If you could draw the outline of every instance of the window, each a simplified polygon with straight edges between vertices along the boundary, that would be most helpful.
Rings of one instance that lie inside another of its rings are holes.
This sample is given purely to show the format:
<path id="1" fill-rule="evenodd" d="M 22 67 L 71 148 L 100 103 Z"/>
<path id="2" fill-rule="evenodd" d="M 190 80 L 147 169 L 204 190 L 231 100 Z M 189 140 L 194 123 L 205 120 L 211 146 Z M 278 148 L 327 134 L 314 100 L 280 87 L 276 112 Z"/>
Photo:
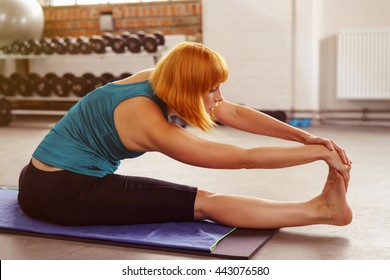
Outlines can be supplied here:
<path id="1" fill-rule="evenodd" d="M 171 1 L 173 0 L 45 0 L 41 2 L 44 2 L 46 6 L 51 6 L 80 5 L 85 5 L 104 4 L 125 3 L 131 3 L 150 2 Z"/>

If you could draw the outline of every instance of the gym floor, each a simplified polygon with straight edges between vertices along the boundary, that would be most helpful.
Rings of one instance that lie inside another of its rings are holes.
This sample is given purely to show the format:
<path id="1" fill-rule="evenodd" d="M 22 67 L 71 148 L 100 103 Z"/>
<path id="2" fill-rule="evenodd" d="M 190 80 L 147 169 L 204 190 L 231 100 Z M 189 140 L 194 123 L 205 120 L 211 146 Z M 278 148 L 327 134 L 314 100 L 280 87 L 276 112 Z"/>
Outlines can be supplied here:
<path id="1" fill-rule="evenodd" d="M 353 162 L 352 177 L 349 189 L 348 198 L 355 215 L 353 222 L 345 227 L 337 227 L 322 225 L 281 229 L 252 259 L 283 260 L 295 259 L 300 260 L 377 260 L 390 259 L 390 202 L 390 162 L 390 127 L 369 127 L 326 125 L 307 127 L 308 132 L 333 139 L 346 149 Z M 323 162 L 316 162 L 308 165 L 278 170 L 210 170 L 183 165 L 158 153 L 148 153 L 138 159 L 123 161 L 117 173 L 145 176 L 152 176 L 156 178 L 193 185 L 213 191 L 260 197 L 278 200 L 304 200 L 312 198 L 321 192 L 327 173 L 327 165 Z M 28 237 L 0 233 L 0 260 L 29 259 L 105 259 L 138 260 L 203 259 L 207 257 L 104 245 L 100 245 L 33 237 Z M 0 185 L 17 186 L 19 172 L 29 160 L 32 152 L 57 119 L 52 117 L 33 117 L 19 116 L 7 127 L 0 127 Z M 193 128 L 187 128 L 191 132 L 207 139 L 226 142 L 246 147 L 280 145 L 297 145 L 290 142 L 238 132 L 226 127 L 219 127 L 207 134 Z"/>

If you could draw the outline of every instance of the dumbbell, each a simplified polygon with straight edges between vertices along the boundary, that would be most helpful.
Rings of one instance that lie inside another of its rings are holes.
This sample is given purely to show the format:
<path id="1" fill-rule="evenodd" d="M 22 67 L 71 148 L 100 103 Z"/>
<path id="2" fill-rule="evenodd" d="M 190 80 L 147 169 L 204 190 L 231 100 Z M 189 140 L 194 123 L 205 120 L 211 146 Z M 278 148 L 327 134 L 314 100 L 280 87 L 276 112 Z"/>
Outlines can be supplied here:
<path id="1" fill-rule="evenodd" d="M 45 78 L 48 82 L 50 87 L 50 92 L 59 97 L 65 97 L 69 95 L 71 90 L 71 88 L 67 80 L 67 79 L 60 77 L 53 73 L 49 73 L 45 75 Z"/>
<path id="2" fill-rule="evenodd" d="M 67 52 L 66 42 L 65 42 L 64 38 L 60 37 L 56 37 L 51 40 L 52 42 L 55 53 L 60 54 L 66 54 Z"/>
<path id="3" fill-rule="evenodd" d="M 20 50 L 20 42 L 18 41 L 14 41 L 11 45 L 11 53 L 18 54 Z"/>
<path id="4" fill-rule="evenodd" d="M 71 92 L 78 97 L 82 97 L 86 95 L 89 91 L 87 80 L 81 77 L 75 77 L 72 81 L 70 89 Z"/>
<path id="5" fill-rule="evenodd" d="M 83 97 L 89 90 L 87 82 L 85 78 L 76 76 L 72 73 L 65 73 L 62 77 L 65 82 L 66 82 L 69 92 L 69 93 L 73 93 L 75 96 L 79 97 Z"/>
<path id="6" fill-rule="evenodd" d="M 83 36 L 80 36 L 76 41 L 78 44 L 79 51 L 83 54 L 91 54 L 92 52 L 93 51 L 91 46 L 90 41 L 87 37 Z"/>
<path id="7" fill-rule="evenodd" d="M 89 40 L 89 42 L 91 46 L 92 51 L 96 53 L 101 54 L 106 52 L 106 47 L 105 42 L 102 36 L 94 35 Z"/>
<path id="8" fill-rule="evenodd" d="M 105 46 L 107 46 L 111 47 L 112 50 L 117 53 L 123 53 L 125 50 L 125 43 L 121 36 L 116 35 L 112 35 L 114 34 L 108 32 L 104 32 L 102 35 L 102 36 Z"/>
<path id="9" fill-rule="evenodd" d="M 126 48 L 126 44 L 124 39 L 120 36 L 118 35 L 116 35 L 112 37 L 111 42 L 111 46 L 112 50 L 116 53 L 124 53 Z"/>
<path id="10" fill-rule="evenodd" d="M 116 78 L 119 80 L 121 80 L 129 77 L 133 75 L 132 74 L 127 72 L 125 72 L 121 74 Z"/>
<path id="11" fill-rule="evenodd" d="M 48 73 L 44 76 L 47 81 L 49 86 L 49 95 L 53 94 L 60 97 L 65 97 L 69 95 L 70 91 L 69 86 L 66 80 L 53 73 Z"/>
<path id="12" fill-rule="evenodd" d="M 15 92 L 13 84 L 7 77 L 1 74 L 0 75 L 0 94 L 2 94 L 6 96 L 11 96 L 15 95 Z"/>
<path id="13" fill-rule="evenodd" d="M 19 44 L 19 53 L 23 55 L 29 55 L 33 54 L 34 55 L 38 55 L 42 53 L 42 49 L 41 44 L 39 40 L 31 39 L 32 40 L 23 41 L 23 42 Z"/>
<path id="14" fill-rule="evenodd" d="M 2 46 L 1 49 L 2 50 L 4 54 L 12 54 L 13 50 L 11 45 L 4 45 L 6 46 Z"/>
<path id="15" fill-rule="evenodd" d="M 138 35 L 132 34 L 129 32 L 123 32 L 121 35 L 121 37 L 125 40 L 126 46 L 130 52 L 134 53 L 138 53 L 141 52 L 142 43 Z"/>
<path id="16" fill-rule="evenodd" d="M 164 45 L 165 43 L 165 37 L 163 32 L 161 31 L 156 31 L 152 34 L 156 37 L 158 45 Z"/>
<path id="17" fill-rule="evenodd" d="M 150 53 L 154 53 L 157 52 L 158 46 L 158 41 L 157 37 L 153 34 L 146 34 L 144 38 L 143 39 L 143 46 L 146 51 Z"/>
<path id="18" fill-rule="evenodd" d="M 32 54 L 37 55 L 43 54 L 42 53 L 42 47 L 40 41 L 37 39 L 32 39 L 30 40 L 29 40 L 31 51 L 32 49 Z"/>
<path id="19" fill-rule="evenodd" d="M 32 54 L 32 49 L 30 43 L 27 41 L 25 41 L 19 44 L 19 53 L 23 55 L 28 55 Z"/>
<path id="20" fill-rule="evenodd" d="M 82 75 L 82 79 L 83 77 L 86 81 L 88 86 L 88 91 L 91 91 L 97 88 L 106 84 L 106 80 L 100 77 L 96 77 L 94 74 L 90 73 L 86 73 Z"/>
<path id="21" fill-rule="evenodd" d="M 70 87 L 71 86 L 73 79 L 77 78 L 76 77 L 73 73 L 65 73 L 62 77 L 67 83 Z"/>
<path id="22" fill-rule="evenodd" d="M 107 72 L 100 75 L 102 76 L 100 76 L 106 83 L 113 82 L 115 80 L 115 76 L 112 74 Z"/>
<path id="23" fill-rule="evenodd" d="M 13 73 L 10 77 L 10 81 L 12 82 L 16 94 L 19 94 L 26 97 L 31 96 L 32 96 L 34 92 L 31 89 L 31 85 L 28 79 L 27 79 L 23 76 L 22 75 L 17 73 Z"/>
<path id="24" fill-rule="evenodd" d="M 110 46 L 113 52 L 114 51 L 116 53 L 124 53 L 126 49 L 126 43 L 122 36 L 118 35 L 114 35 L 110 33 L 106 32 L 102 34 L 102 37 L 106 46 Z"/>
<path id="25" fill-rule="evenodd" d="M 135 33 L 139 38 L 141 41 L 142 42 L 143 42 L 143 38 L 144 39 L 146 35 L 145 31 L 139 30 L 141 31 L 138 31 Z"/>
<path id="26" fill-rule="evenodd" d="M 79 54 L 80 52 L 79 44 L 77 40 L 77 38 L 73 37 L 67 37 L 64 39 L 66 43 L 66 47 L 67 53 L 72 54 Z"/>
<path id="27" fill-rule="evenodd" d="M 69 96 L 70 92 L 70 88 L 66 80 L 62 78 L 57 76 L 54 80 L 51 89 L 53 93 L 57 96 L 61 97 L 65 97 Z"/>
<path id="28" fill-rule="evenodd" d="M 48 73 L 44 76 L 47 81 L 50 89 L 49 94 L 52 93 L 57 96 L 61 97 L 65 97 L 69 95 L 70 93 L 70 87 L 66 79 L 62 78 L 57 75 L 53 73 Z"/>
<path id="29" fill-rule="evenodd" d="M 49 55 L 50 55 L 54 54 L 55 50 L 55 45 L 52 41 L 52 40 L 48 38 L 44 38 L 40 40 L 41 48 L 43 53 Z"/>
<path id="30" fill-rule="evenodd" d="M 141 43 L 146 52 L 152 53 L 156 52 L 158 48 L 158 41 L 157 37 L 153 34 L 148 34 L 143 31 L 139 31 L 135 34 L 138 36 Z"/>
<path id="31" fill-rule="evenodd" d="M 85 79 L 77 77 L 72 73 L 65 73 L 62 77 L 65 81 L 67 84 L 69 91 L 69 93 L 72 93 L 77 96 L 80 97 L 84 96 L 87 92 L 88 90 L 87 85 L 85 81 Z"/>
<path id="32" fill-rule="evenodd" d="M 12 108 L 10 101 L 3 98 L 1 99 L 0 100 L 0 126 L 7 126 L 12 120 L 11 108 Z"/>
<path id="33" fill-rule="evenodd" d="M 157 37 L 153 34 L 147 34 L 147 33 L 143 31 L 139 31 L 135 33 L 139 38 L 143 47 L 147 52 L 152 53 L 157 52 L 158 46 L 158 41 Z"/>
<path id="34" fill-rule="evenodd" d="M 43 97 L 48 96 L 50 95 L 51 91 L 50 86 L 47 80 L 35 73 L 29 73 L 27 77 L 30 82 L 32 90 L 38 95 Z"/>
<path id="35" fill-rule="evenodd" d="M 111 46 L 113 37 L 114 36 L 113 34 L 108 32 L 104 32 L 101 36 L 102 40 L 103 39 L 105 47 L 106 46 Z"/>
<path id="36" fill-rule="evenodd" d="M 47 92 L 41 93 L 44 94 L 40 96 L 48 96 L 52 93 L 53 85 L 55 80 L 58 76 L 54 73 L 50 72 L 46 74 L 45 74 L 44 78 L 49 88 L 49 91 Z"/>

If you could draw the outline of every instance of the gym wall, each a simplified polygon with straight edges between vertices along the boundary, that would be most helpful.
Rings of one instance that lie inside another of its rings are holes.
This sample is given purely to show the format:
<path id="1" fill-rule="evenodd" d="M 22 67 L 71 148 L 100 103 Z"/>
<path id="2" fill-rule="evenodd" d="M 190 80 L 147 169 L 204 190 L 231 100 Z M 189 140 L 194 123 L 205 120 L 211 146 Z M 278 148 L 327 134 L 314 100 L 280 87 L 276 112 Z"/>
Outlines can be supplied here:
<path id="1" fill-rule="evenodd" d="M 371 101 L 363 100 L 341 100 L 336 98 L 336 85 L 337 33 L 339 29 L 352 28 L 390 27 L 390 19 L 388 15 L 390 8 L 390 1 L 386 0 L 250 0 L 243 1 L 229 0 L 203 0 L 203 42 L 220 52 L 226 59 L 230 68 L 230 79 L 223 87 L 224 94 L 228 99 L 262 110 L 290 110 L 296 114 L 314 118 L 330 116 L 329 111 L 337 111 L 332 117 L 342 120 L 358 120 L 362 125 L 361 119 L 390 119 L 390 100 Z"/>
<path id="2" fill-rule="evenodd" d="M 225 58 L 229 67 L 229 78 L 222 88 L 225 97 L 230 100 L 263 110 L 290 110 L 292 102 L 291 92 L 292 80 L 291 48 L 292 42 L 291 34 L 292 18 L 292 10 L 290 1 L 282 0 L 248 0 L 244 1 L 228 0 L 203 0 L 203 35 L 204 43 L 222 54 Z"/>
<path id="3" fill-rule="evenodd" d="M 137 3 L 102 5 L 44 7 L 45 21 L 45 25 L 44 36 L 50 37 L 61 36 L 89 36 L 101 33 L 99 21 L 102 13 L 111 13 L 113 20 L 113 33 L 125 31 L 131 32 L 135 32 L 139 30 L 150 31 L 159 30 L 168 35 L 173 34 L 184 34 L 188 36 L 190 40 L 202 41 L 201 37 L 202 9 L 201 0 L 188 0 L 186 1 L 173 1 L 165 2 Z"/>

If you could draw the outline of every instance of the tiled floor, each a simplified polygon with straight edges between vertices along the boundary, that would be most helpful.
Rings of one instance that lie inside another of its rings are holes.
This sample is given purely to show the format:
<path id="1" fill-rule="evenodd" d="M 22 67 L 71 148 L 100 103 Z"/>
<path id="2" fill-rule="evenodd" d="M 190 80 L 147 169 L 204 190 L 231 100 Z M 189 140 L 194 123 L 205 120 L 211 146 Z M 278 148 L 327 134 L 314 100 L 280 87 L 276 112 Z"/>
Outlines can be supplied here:
<path id="1" fill-rule="evenodd" d="M 390 128 L 334 126 L 316 126 L 306 129 L 312 133 L 331 138 L 344 147 L 353 161 L 352 177 L 348 194 L 348 198 L 354 213 L 353 223 L 345 227 L 335 227 L 323 225 L 282 229 L 255 255 L 253 259 L 297 259 L 301 260 L 316 259 L 362 259 L 367 260 L 390 259 Z M 322 162 L 316 162 L 308 165 L 278 170 L 210 170 L 184 165 L 157 153 L 148 153 L 139 159 L 123 161 L 118 173 L 149 176 L 202 187 L 213 191 L 255 196 L 279 200 L 304 200 L 316 196 L 321 190 L 327 174 L 327 166 Z M 161 260 L 178 259 L 199 259 L 203 257 L 189 255 L 84 243 L 4 234 L 0 234 L 0 259 L 157 259 Z M 54 119 L 18 117 L 9 127 L 0 127 L 0 185 L 17 185 L 19 171 L 29 160 L 32 152 L 53 123 Z M 207 135 L 193 128 L 188 128 L 191 132 L 211 140 L 222 141 L 247 147 L 262 145 L 297 145 L 289 142 L 237 132 L 226 127 L 219 127 Z"/>

